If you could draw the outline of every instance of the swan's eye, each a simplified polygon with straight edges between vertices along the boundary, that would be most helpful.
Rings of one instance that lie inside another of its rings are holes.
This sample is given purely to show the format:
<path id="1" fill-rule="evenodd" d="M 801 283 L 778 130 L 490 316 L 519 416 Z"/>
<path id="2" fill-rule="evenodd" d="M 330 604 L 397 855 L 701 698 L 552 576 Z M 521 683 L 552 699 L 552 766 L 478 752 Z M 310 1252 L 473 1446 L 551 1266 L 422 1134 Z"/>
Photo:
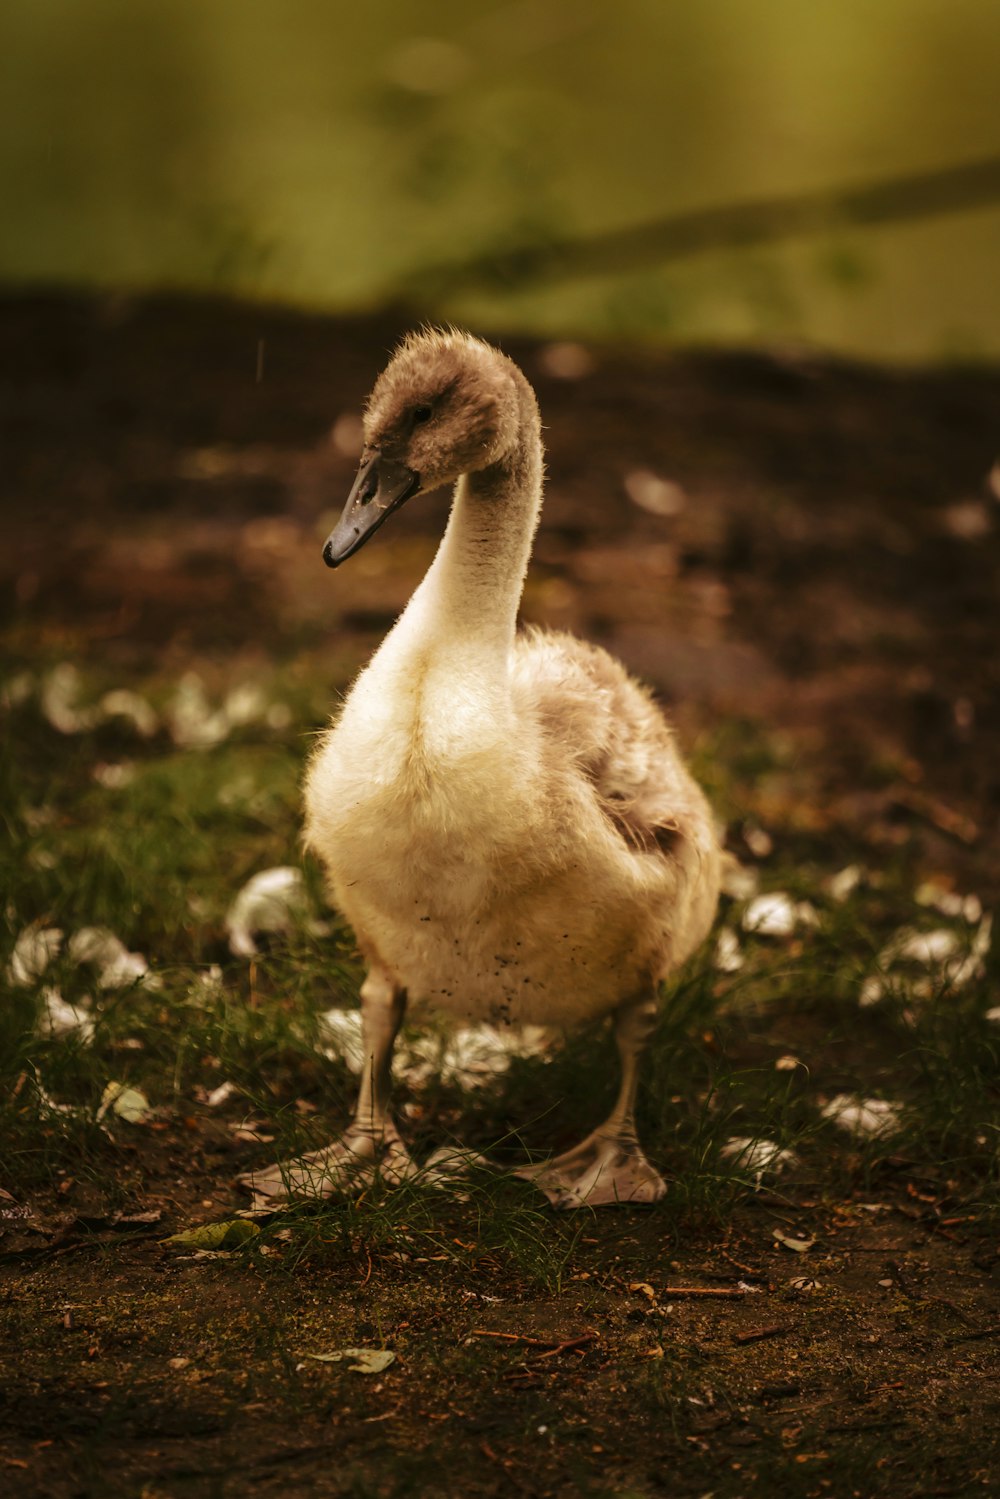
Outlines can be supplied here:
<path id="1" fill-rule="evenodd" d="M 429 420 L 432 415 L 432 409 L 430 405 L 419 405 L 413 409 L 413 420 L 415 424 L 423 423 Z"/>

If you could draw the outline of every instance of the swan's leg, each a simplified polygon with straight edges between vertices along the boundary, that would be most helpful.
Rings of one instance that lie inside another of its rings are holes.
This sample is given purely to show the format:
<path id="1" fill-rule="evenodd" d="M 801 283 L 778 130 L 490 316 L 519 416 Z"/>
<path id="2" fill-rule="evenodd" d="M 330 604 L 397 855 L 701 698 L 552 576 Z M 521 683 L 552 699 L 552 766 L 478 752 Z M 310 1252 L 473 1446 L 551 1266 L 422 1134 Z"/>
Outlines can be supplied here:
<path id="1" fill-rule="evenodd" d="M 362 1040 L 365 1060 L 354 1118 L 345 1133 L 329 1146 L 304 1156 L 280 1162 L 261 1172 L 248 1172 L 239 1179 L 261 1198 L 277 1199 L 325 1197 L 334 1195 L 372 1173 L 377 1163 L 387 1179 L 396 1183 L 409 1173 L 413 1165 L 388 1111 L 393 1047 L 405 1013 L 406 995 L 380 969 L 371 968 L 361 989 Z"/>
<path id="2" fill-rule="evenodd" d="M 516 1174 L 537 1184 L 557 1208 L 657 1202 L 666 1192 L 665 1182 L 646 1159 L 637 1139 L 635 1112 L 640 1060 L 656 1024 L 658 1009 L 654 996 L 624 1004 L 616 1014 L 616 1038 L 621 1064 L 621 1083 L 618 1098 L 607 1120 L 575 1148 L 540 1165 L 520 1169 Z"/>

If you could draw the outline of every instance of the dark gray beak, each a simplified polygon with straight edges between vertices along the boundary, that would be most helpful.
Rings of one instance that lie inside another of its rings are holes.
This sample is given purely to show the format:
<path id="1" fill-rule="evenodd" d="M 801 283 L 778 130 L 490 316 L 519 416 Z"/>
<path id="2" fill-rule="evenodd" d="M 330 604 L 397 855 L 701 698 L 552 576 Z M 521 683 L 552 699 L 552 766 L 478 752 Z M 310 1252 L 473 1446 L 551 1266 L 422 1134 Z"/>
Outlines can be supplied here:
<path id="1" fill-rule="evenodd" d="M 404 465 L 387 458 L 377 451 L 364 458 L 348 498 L 343 514 L 324 546 L 323 559 L 329 567 L 336 567 L 358 551 L 392 513 L 419 489 L 420 476 Z"/>

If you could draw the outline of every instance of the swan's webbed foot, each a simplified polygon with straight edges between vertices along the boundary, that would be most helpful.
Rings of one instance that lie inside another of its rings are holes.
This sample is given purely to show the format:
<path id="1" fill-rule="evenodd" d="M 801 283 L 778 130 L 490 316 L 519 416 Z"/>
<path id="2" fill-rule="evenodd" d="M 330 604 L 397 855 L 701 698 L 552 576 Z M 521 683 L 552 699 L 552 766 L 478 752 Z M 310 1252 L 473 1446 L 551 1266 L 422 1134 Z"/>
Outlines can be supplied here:
<path id="1" fill-rule="evenodd" d="M 243 1173 L 237 1180 L 254 1193 L 255 1206 L 263 1206 L 266 1202 L 299 1201 L 323 1199 L 356 1191 L 371 1181 L 378 1171 L 387 1184 L 396 1185 L 414 1172 L 416 1168 L 395 1126 L 388 1122 L 378 1133 L 353 1125 L 331 1145 L 299 1157 L 281 1161 L 261 1170 Z"/>
<path id="2" fill-rule="evenodd" d="M 606 1206 L 651 1204 L 661 1200 L 667 1190 L 664 1180 L 649 1162 L 634 1137 L 602 1128 L 595 1131 L 576 1147 L 548 1161 L 518 1169 L 514 1174 L 522 1179 L 531 1181 L 545 1193 L 554 1207 L 561 1209 Z"/>

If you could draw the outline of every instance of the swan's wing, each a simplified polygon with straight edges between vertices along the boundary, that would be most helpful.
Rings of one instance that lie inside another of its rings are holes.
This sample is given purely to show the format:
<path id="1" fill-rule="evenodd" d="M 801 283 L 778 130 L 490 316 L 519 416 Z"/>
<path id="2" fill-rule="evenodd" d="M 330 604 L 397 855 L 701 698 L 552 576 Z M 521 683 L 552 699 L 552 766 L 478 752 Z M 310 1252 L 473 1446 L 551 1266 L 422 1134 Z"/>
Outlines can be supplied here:
<path id="1" fill-rule="evenodd" d="M 538 630 L 518 637 L 512 662 L 512 687 L 519 704 L 536 714 L 546 735 L 591 783 L 604 812 L 629 842 L 637 846 L 667 848 L 691 812 L 703 813 L 704 800 L 682 765 L 667 721 L 648 693 L 606 651 L 571 636 Z"/>

